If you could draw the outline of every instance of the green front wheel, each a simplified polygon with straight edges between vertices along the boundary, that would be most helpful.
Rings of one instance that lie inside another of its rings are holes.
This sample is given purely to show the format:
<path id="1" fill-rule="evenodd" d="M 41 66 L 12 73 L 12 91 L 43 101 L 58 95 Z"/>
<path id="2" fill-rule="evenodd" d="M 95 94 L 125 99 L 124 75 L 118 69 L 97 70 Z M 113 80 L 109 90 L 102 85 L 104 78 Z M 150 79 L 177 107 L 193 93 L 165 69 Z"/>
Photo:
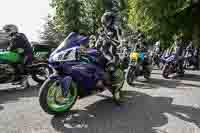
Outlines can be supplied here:
<path id="1" fill-rule="evenodd" d="M 40 90 L 39 97 L 39 101 L 40 105 L 45 112 L 49 114 L 55 115 L 64 114 L 68 112 L 72 107 L 75 103 L 77 98 L 77 89 L 76 84 L 72 81 L 69 88 L 68 93 L 66 96 L 63 96 L 61 85 L 59 81 L 51 80 L 49 79 L 45 81 L 45 82 L 42 86 Z"/>

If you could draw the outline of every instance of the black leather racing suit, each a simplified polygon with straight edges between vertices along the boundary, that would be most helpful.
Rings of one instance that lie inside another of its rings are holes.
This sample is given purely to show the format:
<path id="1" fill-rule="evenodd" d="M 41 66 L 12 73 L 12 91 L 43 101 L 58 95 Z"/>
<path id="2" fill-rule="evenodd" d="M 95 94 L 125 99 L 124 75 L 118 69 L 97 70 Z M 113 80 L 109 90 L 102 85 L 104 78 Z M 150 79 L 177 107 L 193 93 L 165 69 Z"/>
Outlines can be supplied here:
<path id="1" fill-rule="evenodd" d="M 176 48 L 175 46 L 175 52 L 178 63 L 179 71 L 178 72 L 179 74 L 183 74 L 184 73 L 184 69 L 183 65 L 184 61 L 184 48 L 181 44 L 181 42 L 177 42 L 180 44 L 177 44 Z"/>
<path id="2" fill-rule="evenodd" d="M 20 53 L 23 58 L 23 60 L 17 64 L 14 64 L 14 65 L 16 69 L 16 73 L 17 77 L 15 78 L 20 78 L 22 77 L 18 75 L 23 75 L 24 73 L 24 69 L 25 65 L 31 64 L 32 62 L 33 57 L 33 53 L 31 45 L 28 40 L 26 36 L 22 33 L 14 33 L 10 35 L 10 47 L 9 45 L 8 50 L 18 52 L 20 48 L 21 49 L 24 51 L 21 53 Z"/>

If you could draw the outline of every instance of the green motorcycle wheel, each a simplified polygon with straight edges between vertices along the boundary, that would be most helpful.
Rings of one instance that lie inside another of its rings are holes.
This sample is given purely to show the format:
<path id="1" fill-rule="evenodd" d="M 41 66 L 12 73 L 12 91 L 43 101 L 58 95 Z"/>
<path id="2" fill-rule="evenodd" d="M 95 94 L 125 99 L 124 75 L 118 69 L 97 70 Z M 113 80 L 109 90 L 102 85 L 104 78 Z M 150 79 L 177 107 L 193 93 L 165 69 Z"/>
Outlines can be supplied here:
<path id="1" fill-rule="evenodd" d="M 67 96 L 63 96 L 62 94 L 62 90 L 61 85 L 58 81 L 49 80 L 49 78 L 43 85 L 40 90 L 39 97 L 39 99 L 40 105 L 45 112 L 49 114 L 56 115 L 64 114 L 68 112 L 72 107 L 75 103 L 77 98 L 78 93 L 76 85 L 72 80 Z"/>

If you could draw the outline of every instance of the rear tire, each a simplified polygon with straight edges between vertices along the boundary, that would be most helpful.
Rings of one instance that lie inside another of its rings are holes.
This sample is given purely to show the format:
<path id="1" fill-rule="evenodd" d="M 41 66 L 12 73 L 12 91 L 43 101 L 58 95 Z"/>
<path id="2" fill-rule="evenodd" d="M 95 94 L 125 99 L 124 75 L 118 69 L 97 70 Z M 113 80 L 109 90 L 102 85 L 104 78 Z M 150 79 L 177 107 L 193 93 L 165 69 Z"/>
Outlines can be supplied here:
<path id="1" fill-rule="evenodd" d="M 38 64 L 32 68 L 34 69 L 34 70 L 32 74 L 31 75 L 33 80 L 39 83 L 40 84 L 42 84 L 52 73 L 53 75 L 53 70 L 49 65 L 45 63 L 40 63 L 42 64 Z M 45 73 L 44 79 L 42 79 L 37 75 L 40 75 L 40 73 Z M 46 71 L 41 71 L 41 69 L 48 70 L 45 72 Z"/>

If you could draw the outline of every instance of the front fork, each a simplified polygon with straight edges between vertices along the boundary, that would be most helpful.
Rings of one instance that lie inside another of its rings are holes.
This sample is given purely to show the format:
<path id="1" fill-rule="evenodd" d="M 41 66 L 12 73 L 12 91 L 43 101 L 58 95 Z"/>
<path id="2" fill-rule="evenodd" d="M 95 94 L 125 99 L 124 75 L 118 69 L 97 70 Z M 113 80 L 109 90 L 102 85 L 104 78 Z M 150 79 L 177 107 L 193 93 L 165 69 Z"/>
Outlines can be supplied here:
<path id="1" fill-rule="evenodd" d="M 54 80 L 55 82 L 55 80 L 59 82 L 61 85 L 62 90 L 62 94 L 64 97 L 67 96 L 69 90 L 71 85 L 72 79 L 72 77 L 70 76 L 62 77 L 58 75 L 53 75 L 49 77 L 51 79 L 49 80 Z"/>

